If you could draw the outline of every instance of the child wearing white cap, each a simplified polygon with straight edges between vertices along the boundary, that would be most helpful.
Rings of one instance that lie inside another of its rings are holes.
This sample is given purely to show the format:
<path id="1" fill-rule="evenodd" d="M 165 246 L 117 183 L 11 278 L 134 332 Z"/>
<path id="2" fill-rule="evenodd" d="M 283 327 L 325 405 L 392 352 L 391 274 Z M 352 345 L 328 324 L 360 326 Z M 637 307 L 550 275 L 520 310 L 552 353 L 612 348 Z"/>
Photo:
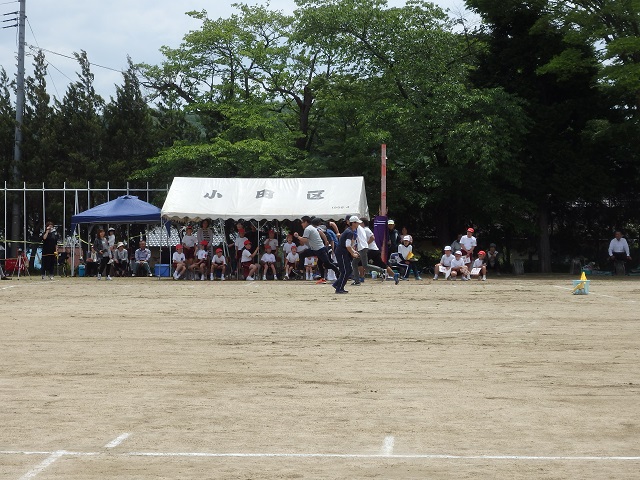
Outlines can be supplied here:
<path id="1" fill-rule="evenodd" d="M 444 253 L 441 258 L 440 262 L 434 266 L 434 280 L 437 280 L 440 273 L 442 273 L 445 275 L 445 279 L 448 279 L 451 273 L 451 264 L 455 257 L 452 255 L 452 251 L 451 246 L 444 246 Z"/>

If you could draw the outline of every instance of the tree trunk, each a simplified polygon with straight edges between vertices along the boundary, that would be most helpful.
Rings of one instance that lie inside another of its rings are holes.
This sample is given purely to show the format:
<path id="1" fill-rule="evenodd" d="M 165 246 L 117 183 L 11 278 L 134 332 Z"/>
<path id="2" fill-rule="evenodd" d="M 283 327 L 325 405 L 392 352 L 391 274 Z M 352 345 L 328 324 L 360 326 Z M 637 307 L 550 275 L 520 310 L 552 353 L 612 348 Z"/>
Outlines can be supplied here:
<path id="1" fill-rule="evenodd" d="M 538 216 L 540 234 L 539 241 L 539 248 L 538 252 L 540 272 L 543 273 L 551 273 L 551 252 L 550 243 L 549 220 L 549 215 L 547 205 L 540 205 Z"/>

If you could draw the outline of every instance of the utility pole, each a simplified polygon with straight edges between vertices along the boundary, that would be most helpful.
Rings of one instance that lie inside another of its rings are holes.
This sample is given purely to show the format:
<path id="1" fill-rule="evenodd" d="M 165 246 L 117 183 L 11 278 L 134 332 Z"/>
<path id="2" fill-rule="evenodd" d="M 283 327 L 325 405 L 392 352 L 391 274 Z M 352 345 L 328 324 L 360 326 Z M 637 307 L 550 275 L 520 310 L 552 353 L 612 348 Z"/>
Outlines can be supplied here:
<path id="1" fill-rule="evenodd" d="M 22 146 L 22 135 L 23 119 L 25 100 L 25 90 L 24 86 L 25 76 L 25 38 L 26 0 L 20 0 L 20 6 L 18 24 L 18 66 L 16 88 L 16 118 L 15 131 L 14 160 L 12 172 L 13 180 L 16 188 L 21 180 Z M 17 195 L 13 197 L 12 210 L 12 237 L 18 241 L 18 233 L 20 230 L 20 206 Z M 18 244 L 14 244 L 12 250 L 14 256 L 16 256 Z M 22 233 L 26 243 L 26 231 Z"/>

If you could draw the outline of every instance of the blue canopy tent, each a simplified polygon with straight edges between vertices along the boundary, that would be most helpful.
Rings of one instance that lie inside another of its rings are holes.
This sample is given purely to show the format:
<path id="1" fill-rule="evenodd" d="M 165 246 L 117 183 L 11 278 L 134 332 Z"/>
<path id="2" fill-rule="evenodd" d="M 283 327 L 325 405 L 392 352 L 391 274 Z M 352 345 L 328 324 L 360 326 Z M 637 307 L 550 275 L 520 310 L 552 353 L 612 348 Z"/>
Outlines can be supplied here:
<path id="1" fill-rule="evenodd" d="M 113 224 L 122 223 L 126 224 L 147 223 L 161 223 L 161 209 L 147 202 L 140 200 L 137 196 L 125 195 L 72 216 L 71 223 L 72 232 L 75 232 L 77 226 L 82 223 L 109 223 Z M 167 229 L 167 240 L 169 235 L 170 222 L 166 222 L 165 226 Z"/>

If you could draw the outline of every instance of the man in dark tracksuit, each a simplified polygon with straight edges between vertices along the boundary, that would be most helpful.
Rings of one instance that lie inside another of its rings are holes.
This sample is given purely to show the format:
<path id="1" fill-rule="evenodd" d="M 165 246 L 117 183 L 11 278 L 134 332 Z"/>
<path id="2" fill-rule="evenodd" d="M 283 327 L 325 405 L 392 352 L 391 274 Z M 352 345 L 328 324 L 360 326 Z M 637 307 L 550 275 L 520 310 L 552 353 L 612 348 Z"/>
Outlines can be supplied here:
<path id="1" fill-rule="evenodd" d="M 336 250 L 337 263 L 340 270 L 340 274 L 338 278 L 333 284 L 337 294 L 342 294 L 349 293 L 343 288 L 352 272 L 352 268 L 351 263 L 353 258 L 357 258 L 358 255 L 355 243 L 357 238 L 354 232 L 360 222 L 358 216 L 351 216 L 348 221 L 349 225 L 341 235 Z"/>

